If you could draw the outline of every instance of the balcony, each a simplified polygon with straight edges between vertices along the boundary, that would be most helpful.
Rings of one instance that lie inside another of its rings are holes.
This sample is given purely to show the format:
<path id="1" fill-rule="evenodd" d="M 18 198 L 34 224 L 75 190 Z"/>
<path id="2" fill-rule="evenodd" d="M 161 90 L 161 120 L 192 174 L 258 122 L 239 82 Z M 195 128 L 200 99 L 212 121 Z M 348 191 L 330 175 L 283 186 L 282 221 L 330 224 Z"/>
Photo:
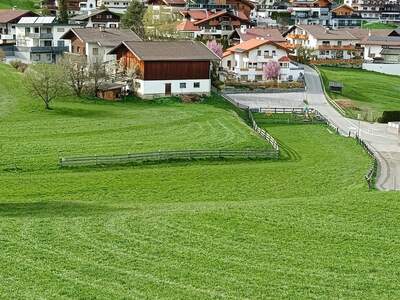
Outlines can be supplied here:
<path id="1" fill-rule="evenodd" d="M 307 38 L 307 35 L 303 34 L 288 34 L 287 36 L 288 38 L 297 39 L 307 40 L 308 36 Z"/>
<path id="2" fill-rule="evenodd" d="M 318 50 L 345 50 L 350 51 L 357 50 L 355 46 L 353 45 L 319 45 L 318 48 Z"/>
<path id="3" fill-rule="evenodd" d="M 14 40 L 14 36 L 10 34 L 1 34 L 0 36 L 0 40 Z"/>
<path id="4" fill-rule="evenodd" d="M 53 34 L 51 33 L 26 33 L 26 37 L 29 37 L 35 39 L 53 39 Z"/>
<path id="5" fill-rule="evenodd" d="M 58 47 L 46 46 L 38 47 L 40 46 L 32 47 L 24 47 L 18 46 L 17 49 L 17 51 L 22 52 L 41 53 L 59 53 L 66 52 L 70 49 L 67 47 Z"/>

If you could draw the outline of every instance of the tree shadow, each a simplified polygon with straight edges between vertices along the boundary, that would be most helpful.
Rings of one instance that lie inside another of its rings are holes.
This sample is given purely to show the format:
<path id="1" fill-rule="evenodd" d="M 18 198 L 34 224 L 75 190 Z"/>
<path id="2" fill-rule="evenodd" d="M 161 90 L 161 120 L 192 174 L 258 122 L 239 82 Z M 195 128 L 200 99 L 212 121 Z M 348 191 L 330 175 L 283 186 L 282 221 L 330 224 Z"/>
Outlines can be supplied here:
<path id="1" fill-rule="evenodd" d="M 61 107 L 57 107 L 52 111 L 54 114 L 68 117 L 89 118 L 101 118 L 110 117 L 114 115 L 113 111 L 108 110 L 88 109 L 77 108 Z"/>
<path id="2" fill-rule="evenodd" d="M 44 202 L 20 203 L 0 203 L 0 218 L 8 217 L 9 218 L 38 218 L 61 217 L 85 217 L 111 213 L 119 211 L 130 210 L 130 208 L 113 207 L 104 205 L 98 205 L 87 203 L 69 201 L 57 202 L 51 202 L 48 201 Z"/>

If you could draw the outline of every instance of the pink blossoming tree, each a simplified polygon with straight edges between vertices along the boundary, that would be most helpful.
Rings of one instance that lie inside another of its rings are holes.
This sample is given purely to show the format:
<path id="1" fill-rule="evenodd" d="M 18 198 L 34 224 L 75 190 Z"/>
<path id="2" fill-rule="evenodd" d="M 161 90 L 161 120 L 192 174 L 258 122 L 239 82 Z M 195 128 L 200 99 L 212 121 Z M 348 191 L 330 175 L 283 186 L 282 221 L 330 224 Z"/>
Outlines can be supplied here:
<path id="1" fill-rule="evenodd" d="M 221 44 L 220 44 L 215 40 L 211 40 L 207 42 L 207 47 L 216 55 L 221 58 L 222 58 L 223 54 L 223 48 Z"/>
<path id="2" fill-rule="evenodd" d="M 280 72 L 280 65 L 278 62 L 274 61 L 269 61 L 268 63 L 264 64 L 263 69 L 263 73 L 267 80 L 276 80 L 279 78 Z"/>

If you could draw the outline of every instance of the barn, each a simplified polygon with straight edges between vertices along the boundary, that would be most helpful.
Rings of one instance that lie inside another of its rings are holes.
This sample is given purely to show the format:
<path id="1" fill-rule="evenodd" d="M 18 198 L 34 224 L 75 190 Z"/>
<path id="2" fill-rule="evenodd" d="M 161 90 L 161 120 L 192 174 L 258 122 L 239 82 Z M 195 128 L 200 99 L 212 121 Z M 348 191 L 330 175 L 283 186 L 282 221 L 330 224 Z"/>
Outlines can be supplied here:
<path id="1" fill-rule="evenodd" d="M 136 77 L 134 86 L 138 95 L 144 98 L 175 95 L 190 94 L 209 94 L 211 90 L 211 69 L 213 61 L 218 61 L 221 59 L 207 48 L 203 43 L 194 41 L 154 41 L 142 42 L 123 42 L 108 53 L 115 54 L 120 64 L 124 66 L 126 70 L 135 70 Z"/>

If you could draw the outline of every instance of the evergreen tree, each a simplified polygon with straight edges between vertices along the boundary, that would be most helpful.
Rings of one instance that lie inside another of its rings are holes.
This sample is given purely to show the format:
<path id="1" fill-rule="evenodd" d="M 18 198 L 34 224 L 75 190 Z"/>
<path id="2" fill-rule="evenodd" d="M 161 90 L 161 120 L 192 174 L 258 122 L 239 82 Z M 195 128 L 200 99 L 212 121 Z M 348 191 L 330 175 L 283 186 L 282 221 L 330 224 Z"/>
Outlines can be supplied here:
<path id="1" fill-rule="evenodd" d="M 127 9 L 127 10 L 121 19 L 122 26 L 125 28 L 128 28 L 132 30 L 139 36 L 144 39 L 145 33 L 143 21 L 143 20 L 146 10 L 146 9 L 143 3 L 137 0 L 132 0 Z"/>
<path id="2" fill-rule="evenodd" d="M 69 0 L 59 0 L 58 3 L 58 5 L 59 19 L 61 23 L 68 23 L 68 18 L 67 1 Z"/>

